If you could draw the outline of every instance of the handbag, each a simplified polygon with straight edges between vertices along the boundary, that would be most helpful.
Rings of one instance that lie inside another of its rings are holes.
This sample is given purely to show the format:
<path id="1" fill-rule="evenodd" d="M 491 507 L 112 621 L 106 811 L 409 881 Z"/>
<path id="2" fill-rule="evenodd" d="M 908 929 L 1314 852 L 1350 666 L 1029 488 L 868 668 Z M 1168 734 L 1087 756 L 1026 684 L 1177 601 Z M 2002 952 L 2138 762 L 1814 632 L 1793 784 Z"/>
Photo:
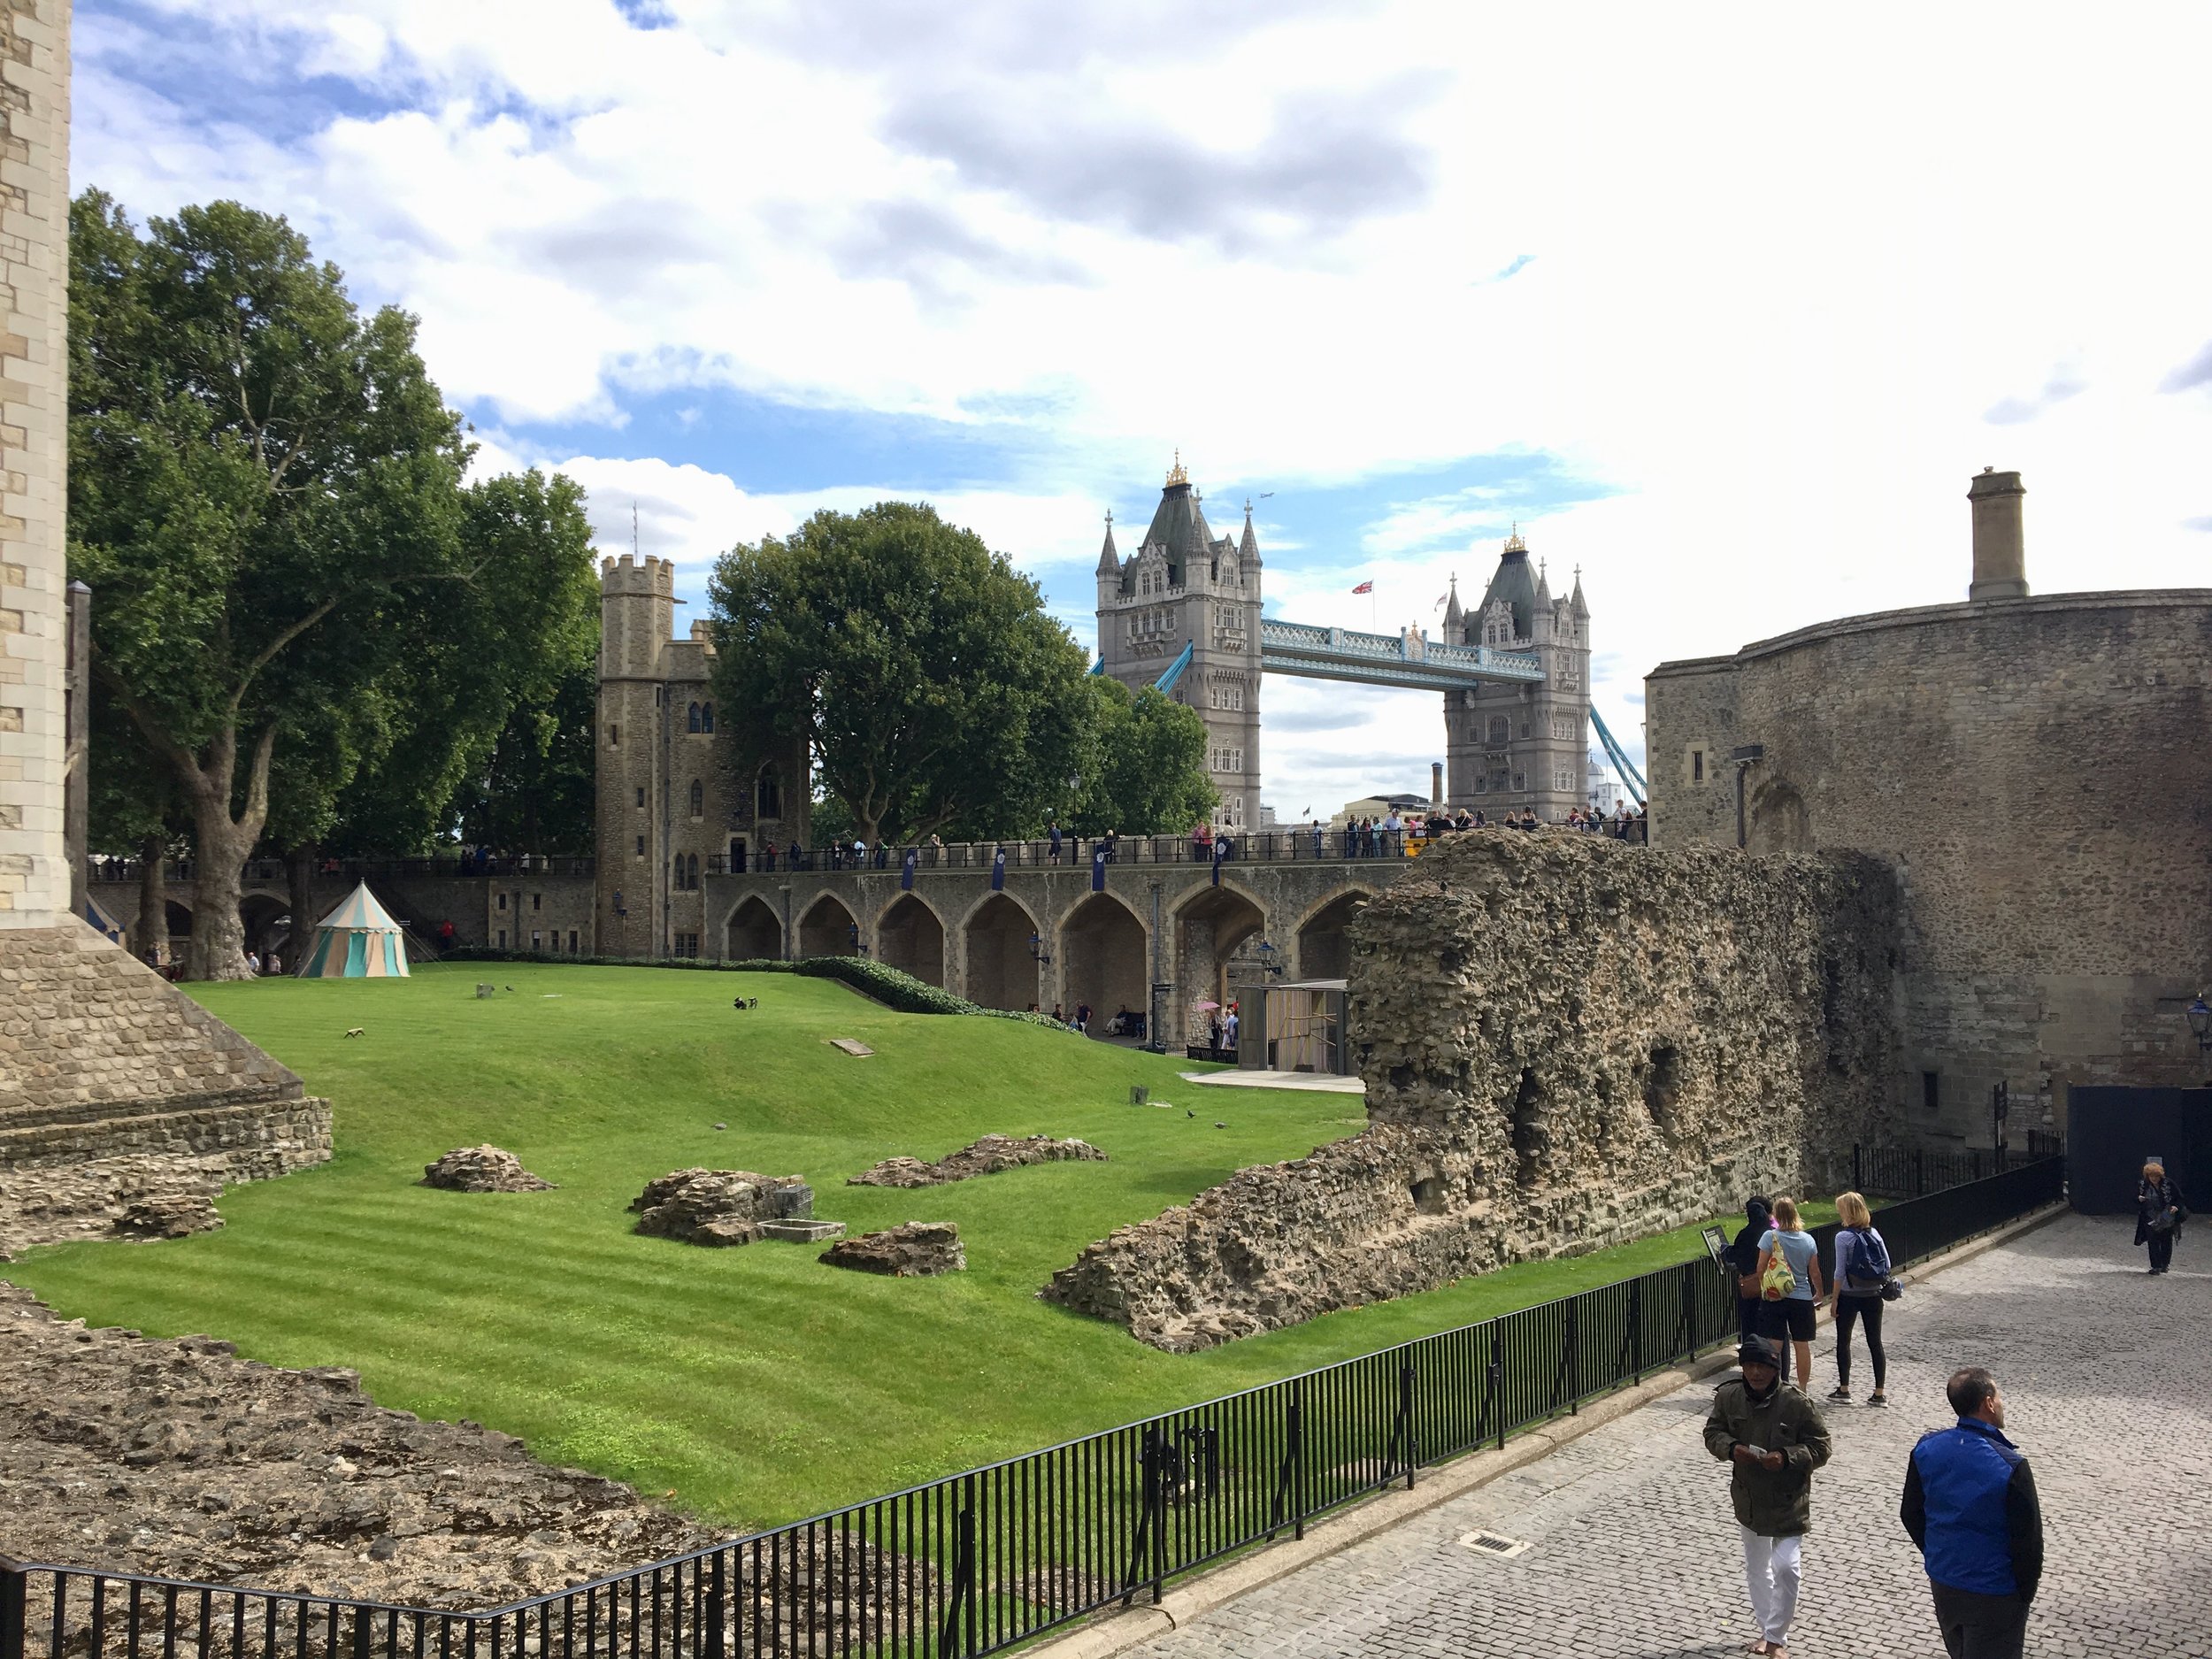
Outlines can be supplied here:
<path id="1" fill-rule="evenodd" d="M 1774 1242 L 1772 1258 L 1760 1276 L 1761 1295 L 1764 1301 L 1776 1302 L 1787 1298 L 1795 1288 L 1795 1278 L 1784 1255 L 1778 1234 Z"/>
<path id="2" fill-rule="evenodd" d="M 1901 1279 L 1893 1276 L 1886 1279 L 1879 1292 L 1882 1301 L 1893 1302 L 1901 1299 L 1903 1286 Z"/>
<path id="3" fill-rule="evenodd" d="M 2154 1234 L 2164 1234 L 2173 1230 L 2177 1222 L 2177 1212 L 2176 1207 L 2169 1207 L 2149 1220 L 2147 1225 L 2149 1232 Z"/>

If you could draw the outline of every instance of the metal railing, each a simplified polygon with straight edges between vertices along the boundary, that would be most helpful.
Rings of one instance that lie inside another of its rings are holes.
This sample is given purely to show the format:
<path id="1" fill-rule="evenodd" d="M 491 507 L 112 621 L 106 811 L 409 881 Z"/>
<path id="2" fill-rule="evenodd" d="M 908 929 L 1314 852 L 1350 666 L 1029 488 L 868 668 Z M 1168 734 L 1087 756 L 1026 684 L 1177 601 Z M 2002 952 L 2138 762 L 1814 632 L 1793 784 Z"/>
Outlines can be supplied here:
<path id="1" fill-rule="evenodd" d="M 1290 829 L 1230 833 L 1210 843 L 1183 836 L 1092 838 L 1064 836 L 1056 856 L 1048 839 L 930 844 L 764 848 L 749 853 L 741 870 L 727 855 L 710 856 L 703 867 L 705 874 L 900 870 L 910 850 L 919 870 L 990 870 L 1002 849 L 1009 869 L 1088 868 L 1101 847 L 1110 865 L 1208 864 L 1217 862 L 1216 845 L 1226 843 L 1218 861 L 1225 864 L 1308 863 L 1413 858 L 1456 834 L 1508 831 L 1506 826 L 1493 824 L 1463 832 L 1455 829 L 1429 834 L 1411 832 Z M 1617 835 L 1609 820 L 1602 831 L 1582 832 L 1641 843 L 1642 820 L 1629 820 L 1626 837 Z M 1568 826 L 1555 823 L 1540 826 L 1545 831 L 1563 832 Z"/>
<path id="2" fill-rule="evenodd" d="M 2030 1129 L 2021 1147 L 1973 1148 L 1864 1148 L 1855 1144 L 1853 1150 L 1853 1186 L 1863 1194 L 1894 1198 L 1912 1198 L 1978 1181 L 2023 1164 L 2063 1156 L 2063 1136 Z"/>
<path id="3" fill-rule="evenodd" d="M 185 1582 L 127 1572 L 0 1560 L 0 1659 L 733 1659 L 789 1655 L 949 1659 L 999 1651 L 1114 1603 L 1161 1596 L 1166 1579 L 1304 1528 L 1315 1517 L 1520 1431 L 1732 1339 L 1738 1327 L 1734 1277 L 1702 1258 L 1500 1316 L 729 1542 L 496 1609 L 466 1613 Z M 2065 1162 L 2051 1158 L 1885 1208 L 1875 1216 L 1898 1265 L 1926 1257 L 2059 1198 Z"/>
<path id="4" fill-rule="evenodd" d="M 316 861 L 317 879 L 375 880 L 415 878 L 554 877 L 588 879 L 595 873 L 595 858 L 589 856 L 554 855 L 513 855 L 472 856 L 454 856 L 434 857 L 327 859 Z M 100 882 L 137 882 L 143 869 L 142 860 L 96 857 L 89 862 L 90 879 Z M 251 859 L 242 867 L 242 879 L 250 884 L 283 883 L 288 879 L 286 865 L 281 859 Z M 188 885 L 195 879 L 196 862 L 190 859 L 166 860 L 164 874 L 165 882 Z"/>

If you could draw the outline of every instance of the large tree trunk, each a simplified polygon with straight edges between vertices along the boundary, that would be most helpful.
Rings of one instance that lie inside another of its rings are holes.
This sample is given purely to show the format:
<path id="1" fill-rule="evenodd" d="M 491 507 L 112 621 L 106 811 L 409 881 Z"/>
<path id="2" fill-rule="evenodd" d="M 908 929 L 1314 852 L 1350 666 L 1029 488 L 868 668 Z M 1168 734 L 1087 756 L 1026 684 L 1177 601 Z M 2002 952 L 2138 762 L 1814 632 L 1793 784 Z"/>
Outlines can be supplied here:
<path id="1" fill-rule="evenodd" d="M 142 838 L 139 849 L 141 864 L 138 918 L 134 941 L 140 958 L 157 967 L 167 963 L 170 954 L 166 907 L 165 864 L 167 840 L 164 833 L 153 831 Z"/>
<path id="2" fill-rule="evenodd" d="M 225 731 L 209 748 L 207 757 L 185 781 L 194 807 L 197 861 L 193 930 L 187 961 L 187 977 L 195 979 L 228 980 L 251 978 L 245 956 L 241 902 L 242 867 L 258 840 L 267 816 L 268 777 L 275 735 L 273 726 L 261 733 L 250 760 L 244 811 L 232 818 L 235 761 L 235 728 Z"/>
<path id="3" fill-rule="evenodd" d="M 287 849 L 286 864 L 291 922 L 290 933 L 284 948 L 284 965 L 292 974 L 297 974 L 311 941 L 317 920 L 312 887 L 316 859 L 314 847 L 311 844 Z"/>

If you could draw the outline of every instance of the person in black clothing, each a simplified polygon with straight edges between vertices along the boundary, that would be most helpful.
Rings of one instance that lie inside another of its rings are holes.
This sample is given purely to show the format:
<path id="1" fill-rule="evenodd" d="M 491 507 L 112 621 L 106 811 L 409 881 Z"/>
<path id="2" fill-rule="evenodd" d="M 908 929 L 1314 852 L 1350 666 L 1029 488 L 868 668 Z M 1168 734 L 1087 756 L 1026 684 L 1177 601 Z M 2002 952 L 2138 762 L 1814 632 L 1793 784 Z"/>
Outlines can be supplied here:
<path id="1" fill-rule="evenodd" d="M 1747 1225 L 1739 1232 L 1730 1253 L 1738 1278 L 1740 1344 L 1758 1334 L 1762 1302 L 1757 1278 L 1762 1242 L 1771 1226 L 1770 1201 L 1766 1195 L 1753 1195 L 1746 1204 Z"/>
<path id="2" fill-rule="evenodd" d="M 2148 1247 L 2149 1273 L 2155 1275 L 2169 1271 L 2174 1246 L 2187 1210 L 2180 1190 L 2161 1164 L 2154 1161 L 2145 1164 L 2138 1188 L 2139 1220 L 2133 1242 Z"/>

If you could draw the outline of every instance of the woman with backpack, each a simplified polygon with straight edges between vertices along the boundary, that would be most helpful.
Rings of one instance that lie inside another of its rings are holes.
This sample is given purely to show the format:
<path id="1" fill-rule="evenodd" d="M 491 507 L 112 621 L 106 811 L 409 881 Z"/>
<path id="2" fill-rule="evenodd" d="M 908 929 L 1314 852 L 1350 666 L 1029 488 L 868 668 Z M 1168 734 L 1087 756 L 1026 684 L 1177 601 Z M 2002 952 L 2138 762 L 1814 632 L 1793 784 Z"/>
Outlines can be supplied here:
<path id="1" fill-rule="evenodd" d="M 1871 1407 L 1885 1407 L 1886 1363 L 1882 1338 L 1882 1315 L 1893 1264 L 1885 1242 L 1873 1226 L 1866 1199 L 1854 1191 L 1839 1195 L 1835 1203 L 1839 1226 L 1835 1237 L 1833 1263 L 1835 1353 L 1839 1384 L 1827 1398 L 1839 1403 L 1850 1402 L 1851 1340 L 1854 1325 L 1863 1325 L 1872 1365 L 1874 1386 L 1865 1403 Z"/>
<path id="2" fill-rule="evenodd" d="M 1772 1226 L 1769 1198 L 1763 1194 L 1754 1194 L 1746 1203 L 1746 1225 L 1738 1233 L 1730 1250 L 1731 1263 L 1738 1278 L 1740 1343 L 1762 1333 L 1763 1325 L 1759 1276 L 1759 1258 L 1763 1242 Z"/>
<path id="3" fill-rule="evenodd" d="M 2148 1245 L 2149 1273 L 2155 1275 L 2169 1271 L 2175 1241 L 2188 1213 L 2180 1189 L 2168 1176 L 2163 1165 L 2154 1161 L 2145 1164 L 2139 1187 L 2139 1222 L 2134 1242 Z"/>
<path id="4" fill-rule="evenodd" d="M 1823 1294 L 1816 1240 L 1804 1228 L 1794 1200 L 1778 1196 L 1771 1206 L 1775 1228 L 1762 1243 L 1759 1262 L 1765 1336 L 1778 1346 L 1785 1358 L 1784 1380 L 1791 1376 L 1786 1361 L 1793 1349 L 1799 1386 L 1809 1391 L 1811 1381 L 1811 1346 L 1816 1322 L 1816 1306 Z"/>

